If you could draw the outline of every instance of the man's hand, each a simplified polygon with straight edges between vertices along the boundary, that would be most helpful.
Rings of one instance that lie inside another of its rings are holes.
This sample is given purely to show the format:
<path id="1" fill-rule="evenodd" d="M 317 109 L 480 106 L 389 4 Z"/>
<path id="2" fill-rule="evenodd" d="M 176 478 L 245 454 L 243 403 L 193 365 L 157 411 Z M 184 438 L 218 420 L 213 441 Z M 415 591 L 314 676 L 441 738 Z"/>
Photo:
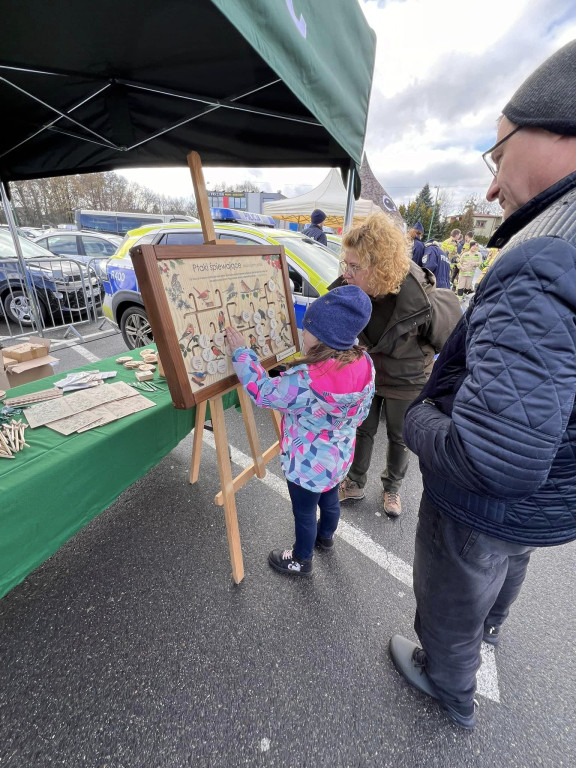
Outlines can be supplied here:
<path id="1" fill-rule="evenodd" d="M 227 343 L 229 347 L 232 352 L 239 348 L 243 348 L 247 346 L 245 341 L 243 337 L 239 331 L 229 325 L 225 330 L 225 334 Z"/>

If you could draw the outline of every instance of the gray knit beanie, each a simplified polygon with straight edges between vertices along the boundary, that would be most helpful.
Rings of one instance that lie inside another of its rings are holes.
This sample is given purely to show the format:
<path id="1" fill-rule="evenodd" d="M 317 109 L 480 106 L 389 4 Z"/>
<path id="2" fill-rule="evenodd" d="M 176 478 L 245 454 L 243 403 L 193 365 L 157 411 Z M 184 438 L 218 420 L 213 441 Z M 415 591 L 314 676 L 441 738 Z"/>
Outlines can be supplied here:
<path id="1" fill-rule="evenodd" d="M 519 126 L 542 128 L 561 135 L 576 135 L 576 39 L 563 47 L 550 57 L 525 80 L 502 111 L 509 121 Z"/>

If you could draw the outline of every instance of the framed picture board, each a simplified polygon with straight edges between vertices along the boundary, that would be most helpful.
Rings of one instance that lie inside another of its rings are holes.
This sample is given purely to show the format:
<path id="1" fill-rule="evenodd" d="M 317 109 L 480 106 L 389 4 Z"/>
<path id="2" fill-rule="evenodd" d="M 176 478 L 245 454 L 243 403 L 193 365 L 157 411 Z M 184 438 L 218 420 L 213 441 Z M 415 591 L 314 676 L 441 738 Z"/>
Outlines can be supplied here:
<path id="1" fill-rule="evenodd" d="M 299 342 L 283 246 L 217 245 L 171 246 L 142 245 L 131 250 L 132 261 L 174 405 L 178 408 L 186 409 L 226 391 L 238 383 L 224 335 L 224 329 L 230 325 L 242 333 L 247 345 L 256 352 L 264 368 L 268 369 L 299 351 Z"/>

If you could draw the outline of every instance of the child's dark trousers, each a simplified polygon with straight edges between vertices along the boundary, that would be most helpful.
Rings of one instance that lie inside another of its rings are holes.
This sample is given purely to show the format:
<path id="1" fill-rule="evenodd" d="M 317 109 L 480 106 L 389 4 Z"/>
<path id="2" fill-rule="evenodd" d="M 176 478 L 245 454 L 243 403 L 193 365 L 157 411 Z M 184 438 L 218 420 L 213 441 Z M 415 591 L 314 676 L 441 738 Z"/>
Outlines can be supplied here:
<path id="1" fill-rule="evenodd" d="M 316 492 L 308 490 L 287 480 L 295 521 L 295 544 L 293 548 L 293 556 L 299 560 L 308 560 L 312 558 L 316 536 L 323 538 L 332 538 L 337 527 L 340 515 L 340 508 L 338 498 L 338 485 L 326 492 Z M 317 524 L 317 507 L 320 507 L 320 519 Z"/>

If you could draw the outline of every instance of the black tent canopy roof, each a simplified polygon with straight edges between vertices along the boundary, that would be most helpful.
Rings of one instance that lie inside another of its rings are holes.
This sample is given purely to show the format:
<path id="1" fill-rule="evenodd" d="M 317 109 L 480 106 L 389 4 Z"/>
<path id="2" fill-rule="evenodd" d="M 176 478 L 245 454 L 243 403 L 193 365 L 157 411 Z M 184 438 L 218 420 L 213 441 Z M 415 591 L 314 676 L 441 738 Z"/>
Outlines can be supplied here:
<path id="1" fill-rule="evenodd" d="M 147 0 L 101 0 L 96 4 L 78 0 L 59 0 L 58 4 L 28 0 L 23 4 L 0 0 L 3 45 L 0 55 L 0 95 L 3 117 L 0 144 L 0 178 L 4 181 L 135 167 L 185 165 L 188 151 L 197 150 L 205 165 L 254 166 L 349 166 L 350 160 L 360 164 L 373 68 L 375 40 L 355 0 L 331 0 L 331 14 L 322 14 L 314 0 Z"/>

